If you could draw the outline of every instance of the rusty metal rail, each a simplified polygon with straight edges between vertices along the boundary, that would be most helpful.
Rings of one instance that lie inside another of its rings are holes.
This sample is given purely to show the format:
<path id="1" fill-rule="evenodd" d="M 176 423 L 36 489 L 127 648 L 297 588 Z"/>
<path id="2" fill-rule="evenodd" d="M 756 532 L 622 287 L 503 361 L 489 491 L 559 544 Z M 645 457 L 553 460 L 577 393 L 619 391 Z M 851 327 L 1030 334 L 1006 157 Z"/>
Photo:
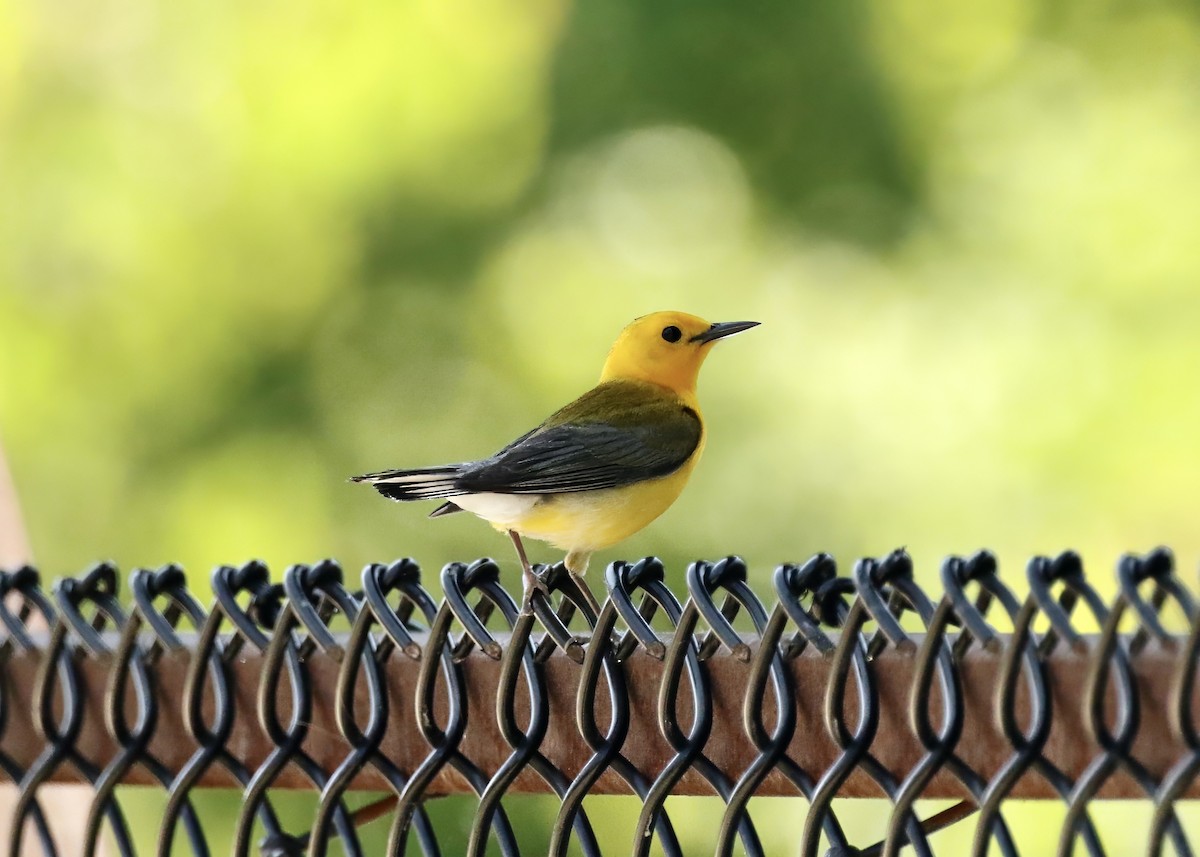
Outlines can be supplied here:
<path id="1" fill-rule="evenodd" d="M 131 607 L 117 601 L 117 571 L 109 564 L 55 583 L 47 596 L 33 568 L 0 573 L 0 771 L 18 787 L 8 852 L 56 854 L 50 810 L 55 782 L 86 782 L 93 786 L 84 852 L 94 854 L 105 828 L 120 855 L 136 853 L 116 786 L 137 783 L 166 790 L 169 802 L 158 825 L 158 854 L 210 854 L 205 826 L 191 799 L 200 787 L 241 788 L 233 852 L 277 855 L 324 854 L 333 840 L 347 855 L 363 854 L 357 826 L 379 816 L 389 819 L 389 853 L 442 854 L 428 806 L 443 794 L 477 794 L 468 852 L 482 856 L 491 840 L 505 856 L 522 853 L 508 810 L 520 793 L 554 793 L 561 800 L 549 851 L 603 853 L 582 800 L 593 794 L 637 794 L 641 806 L 633 842 L 605 843 L 605 854 L 683 853 L 664 801 L 668 795 L 718 795 L 723 809 L 714 853 L 764 854 L 751 814 L 755 795 L 803 795 L 794 836 L 800 854 L 934 853 L 928 836 L 950 822 L 975 823 L 973 854 L 1018 854 L 1003 811 L 1008 798 L 1044 798 L 1066 803 L 1057 853 L 1106 854 L 1089 811 L 1093 798 L 1142 799 L 1155 807 L 1145 853 L 1192 853 L 1174 802 L 1200 795 L 1195 675 L 1200 659 L 1200 607 L 1176 574 L 1169 550 L 1118 562 L 1118 596 L 1110 606 L 1091 588 L 1075 553 L 1030 561 L 1024 601 L 1001 582 L 991 554 L 948 558 L 941 566 L 942 597 L 934 603 L 916 583 L 908 554 L 859 560 L 846 578 L 827 554 L 775 570 L 769 609 L 748 587 L 740 558 L 691 564 L 683 603 L 665 585 L 658 560 L 609 565 L 599 615 L 560 567 L 545 572 L 555 604 L 537 594 L 534 614 L 520 614 L 491 560 L 445 566 L 436 604 L 411 560 L 366 567 L 352 593 L 337 562 L 294 565 L 274 584 L 262 563 L 217 568 L 212 577 L 213 605 L 205 610 L 177 566 L 130 574 Z M 856 842 L 837 820 L 834 797 L 887 797 L 893 806 L 883 843 Z M 317 789 L 321 799 L 310 831 L 285 832 L 272 805 L 284 789 Z M 393 796 L 352 813 L 344 800 L 349 790 L 387 791 Z M 924 797 L 958 798 L 956 807 L 921 820 L 913 803 Z M 1072 617 L 1083 611 L 1099 633 L 1080 634 Z"/>

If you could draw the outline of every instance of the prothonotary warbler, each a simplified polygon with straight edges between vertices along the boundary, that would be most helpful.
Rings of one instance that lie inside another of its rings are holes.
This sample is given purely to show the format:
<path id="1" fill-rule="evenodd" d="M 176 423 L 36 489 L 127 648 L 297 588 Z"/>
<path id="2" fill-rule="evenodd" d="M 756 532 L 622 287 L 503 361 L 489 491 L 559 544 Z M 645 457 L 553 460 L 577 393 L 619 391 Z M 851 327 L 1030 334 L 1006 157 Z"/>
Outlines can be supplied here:
<path id="1" fill-rule="evenodd" d="M 542 587 L 532 571 L 521 541 L 522 536 L 544 541 L 567 551 L 564 564 L 583 592 L 591 595 L 580 579 L 592 553 L 630 537 L 661 515 L 679 496 L 704 448 L 706 433 L 696 394 L 698 371 L 715 341 L 758 325 L 750 321 L 712 323 L 682 312 L 658 312 L 636 319 L 621 332 L 605 361 L 599 384 L 490 457 L 475 461 L 421 468 L 388 470 L 353 477 L 353 481 L 372 484 L 382 495 L 398 501 L 445 499 L 430 517 L 468 510 L 511 536 L 524 571 L 524 609 L 528 610 L 533 589 Z"/>

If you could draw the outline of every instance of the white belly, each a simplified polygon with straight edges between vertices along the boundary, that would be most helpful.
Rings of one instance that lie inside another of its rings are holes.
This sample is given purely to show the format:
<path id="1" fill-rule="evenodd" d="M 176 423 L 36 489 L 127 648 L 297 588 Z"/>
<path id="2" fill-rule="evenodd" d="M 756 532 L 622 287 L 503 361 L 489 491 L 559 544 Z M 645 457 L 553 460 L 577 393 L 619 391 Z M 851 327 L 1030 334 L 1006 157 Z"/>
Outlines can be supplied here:
<path id="1" fill-rule="evenodd" d="M 501 529 L 519 529 L 518 525 L 528 514 L 539 500 L 539 495 L 525 494 L 476 493 L 458 496 L 451 498 L 455 505 L 480 517 Z"/>
<path id="2" fill-rule="evenodd" d="M 455 496 L 451 500 L 461 508 L 474 513 L 502 531 L 511 530 L 572 552 L 591 552 L 613 545 L 646 526 L 670 506 L 681 490 L 691 468 L 690 463 L 669 476 L 615 488 L 545 495 L 484 493 Z"/>

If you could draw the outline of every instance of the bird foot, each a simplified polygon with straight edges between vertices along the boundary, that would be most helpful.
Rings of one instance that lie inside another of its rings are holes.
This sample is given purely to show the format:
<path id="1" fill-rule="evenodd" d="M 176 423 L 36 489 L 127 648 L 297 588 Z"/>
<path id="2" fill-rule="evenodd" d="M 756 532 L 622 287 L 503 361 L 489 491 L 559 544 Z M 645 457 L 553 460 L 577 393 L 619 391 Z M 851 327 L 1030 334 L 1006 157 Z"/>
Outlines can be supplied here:
<path id="1" fill-rule="evenodd" d="M 532 599 L 535 592 L 539 592 L 549 604 L 551 594 L 549 585 L 547 581 L 551 568 L 545 566 L 525 567 L 523 574 L 523 593 L 521 613 L 533 613 Z"/>
<path id="2" fill-rule="evenodd" d="M 573 583 L 577 586 L 579 591 L 590 607 L 594 616 L 598 616 L 600 610 L 600 606 L 585 580 L 582 574 L 578 574 L 568 569 L 568 573 Z"/>

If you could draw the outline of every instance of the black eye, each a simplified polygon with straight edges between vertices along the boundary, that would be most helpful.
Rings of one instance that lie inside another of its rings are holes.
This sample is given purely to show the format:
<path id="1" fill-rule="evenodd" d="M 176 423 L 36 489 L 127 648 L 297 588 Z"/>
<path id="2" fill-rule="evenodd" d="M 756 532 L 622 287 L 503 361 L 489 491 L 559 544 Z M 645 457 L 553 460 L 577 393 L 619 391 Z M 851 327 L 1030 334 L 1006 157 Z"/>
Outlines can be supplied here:
<path id="1" fill-rule="evenodd" d="M 677 342 L 681 339 L 682 333 L 678 327 L 672 325 L 664 328 L 661 335 L 664 340 L 672 343 Z"/>

